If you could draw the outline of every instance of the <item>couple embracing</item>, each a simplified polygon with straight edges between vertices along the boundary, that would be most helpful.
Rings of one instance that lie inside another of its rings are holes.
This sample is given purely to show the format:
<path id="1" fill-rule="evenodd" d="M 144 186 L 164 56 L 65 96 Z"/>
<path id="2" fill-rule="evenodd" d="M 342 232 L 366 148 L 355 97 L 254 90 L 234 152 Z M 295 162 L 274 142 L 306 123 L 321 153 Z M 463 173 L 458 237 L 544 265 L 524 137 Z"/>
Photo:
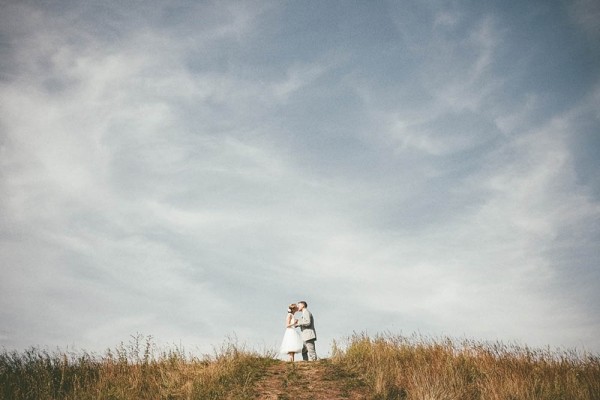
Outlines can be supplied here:
<path id="1" fill-rule="evenodd" d="M 289 361 L 293 362 L 295 353 L 301 352 L 304 361 L 313 361 L 317 360 L 316 350 L 315 349 L 316 333 L 314 325 L 314 318 L 308 309 L 305 301 L 291 304 L 288 308 L 286 319 L 286 329 L 281 347 L 281 354 L 285 353 L 289 355 Z M 298 312 L 302 313 L 300 319 L 295 319 L 294 316 Z M 300 326 L 301 332 L 300 334 L 294 329 Z"/>

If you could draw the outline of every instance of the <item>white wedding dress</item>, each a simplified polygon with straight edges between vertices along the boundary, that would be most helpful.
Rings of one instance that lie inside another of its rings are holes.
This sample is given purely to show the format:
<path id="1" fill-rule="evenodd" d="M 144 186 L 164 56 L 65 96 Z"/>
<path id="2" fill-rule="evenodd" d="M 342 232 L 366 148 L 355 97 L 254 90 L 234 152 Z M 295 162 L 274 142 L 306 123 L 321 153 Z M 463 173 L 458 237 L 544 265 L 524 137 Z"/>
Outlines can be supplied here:
<path id="1" fill-rule="evenodd" d="M 303 346 L 303 342 L 298 332 L 292 327 L 288 327 L 285 331 L 281 346 L 280 351 L 283 354 L 293 353 L 297 353 L 301 352 Z"/>

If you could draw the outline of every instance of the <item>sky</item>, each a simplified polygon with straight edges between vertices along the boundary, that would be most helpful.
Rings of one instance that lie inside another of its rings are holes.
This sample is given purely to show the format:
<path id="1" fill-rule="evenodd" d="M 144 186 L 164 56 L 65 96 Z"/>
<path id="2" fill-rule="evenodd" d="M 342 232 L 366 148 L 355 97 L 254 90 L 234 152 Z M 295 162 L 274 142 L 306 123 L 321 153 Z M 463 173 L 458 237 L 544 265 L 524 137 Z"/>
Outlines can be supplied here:
<path id="1" fill-rule="evenodd" d="M 33 346 L 102 352 L 139 334 L 152 337 L 160 345 L 178 344 L 193 352 L 209 352 L 230 339 L 256 350 L 279 349 L 288 304 L 305 299 L 316 320 L 317 352 L 326 357 L 334 341 L 342 342 L 355 333 L 458 338 L 600 352 L 600 8 L 598 1 L 261 1 L 6 1 L 0 5 L 0 348 L 20 350 Z"/>

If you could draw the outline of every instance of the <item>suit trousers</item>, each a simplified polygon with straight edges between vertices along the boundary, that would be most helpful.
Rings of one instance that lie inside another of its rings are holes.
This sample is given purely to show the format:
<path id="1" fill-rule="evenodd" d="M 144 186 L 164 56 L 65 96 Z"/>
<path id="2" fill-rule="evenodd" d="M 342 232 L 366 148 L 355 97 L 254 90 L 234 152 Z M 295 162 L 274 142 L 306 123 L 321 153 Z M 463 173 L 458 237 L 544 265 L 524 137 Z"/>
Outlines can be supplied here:
<path id="1" fill-rule="evenodd" d="M 316 361 L 317 359 L 315 344 L 316 339 L 313 339 L 305 341 L 302 350 L 302 357 L 304 361 L 308 361 L 310 358 L 310 361 Z"/>

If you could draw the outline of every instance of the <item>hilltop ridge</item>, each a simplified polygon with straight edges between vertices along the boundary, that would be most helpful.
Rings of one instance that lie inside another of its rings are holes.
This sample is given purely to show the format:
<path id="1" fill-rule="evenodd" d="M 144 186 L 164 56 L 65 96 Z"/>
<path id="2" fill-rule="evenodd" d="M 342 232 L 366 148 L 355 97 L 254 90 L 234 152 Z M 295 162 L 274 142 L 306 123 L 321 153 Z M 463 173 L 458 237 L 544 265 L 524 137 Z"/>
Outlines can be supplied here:
<path id="1" fill-rule="evenodd" d="M 355 334 L 342 347 L 334 342 L 330 359 L 307 362 L 288 363 L 277 359 L 274 352 L 258 353 L 233 343 L 226 343 L 212 355 L 197 356 L 185 353 L 181 348 L 158 349 L 149 338 L 137 336 L 127 345 L 123 344 L 101 356 L 87 353 L 53 352 L 33 348 L 22 352 L 0 350 L 0 399 L 21 400 L 82 400 L 103 399 L 138 400 L 142 399 L 197 400 L 289 400 L 293 399 L 330 400 L 344 399 L 389 400 L 445 399 L 482 400 L 510 399 L 515 400 L 600 400 L 600 356 L 571 350 L 534 349 L 524 346 L 480 342 L 472 340 L 433 339 L 414 335 L 410 337 L 389 335 L 370 337 L 364 334 Z"/>
<path id="2" fill-rule="evenodd" d="M 368 388 L 362 379 L 356 374 L 352 374 L 327 360 L 319 360 L 315 362 L 297 362 L 293 363 L 279 362 L 268 367 L 265 371 L 264 376 L 257 381 L 255 388 L 255 399 L 280 400 L 295 399 L 299 400 L 322 399 L 334 400 L 339 399 L 367 399 Z"/>

